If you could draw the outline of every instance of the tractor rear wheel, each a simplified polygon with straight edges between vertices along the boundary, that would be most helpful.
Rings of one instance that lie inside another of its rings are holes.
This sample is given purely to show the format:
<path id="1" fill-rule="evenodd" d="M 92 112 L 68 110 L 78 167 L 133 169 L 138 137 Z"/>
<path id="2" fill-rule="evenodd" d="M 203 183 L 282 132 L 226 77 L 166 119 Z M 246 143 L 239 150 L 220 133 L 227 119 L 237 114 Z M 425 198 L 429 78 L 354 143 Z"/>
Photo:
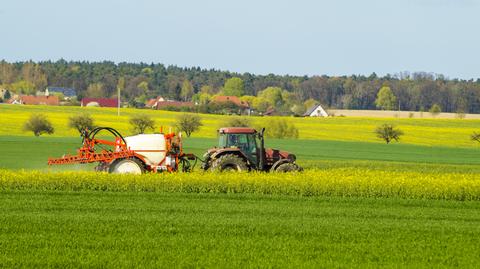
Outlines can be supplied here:
<path id="1" fill-rule="evenodd" d="M 277 172 L 286 172 L 301 171 L 301 168 L 297 165 L 293 163 L 282 163 L 284 164 L 280 164 L 275 170 Z"/>
<path id="2" fill-rule="evenodd" d="M 133 159 L 120 159 L 113 161 L 109 168 L 109 173 L 122 174 L 140 174 L 144 173 L 145 169 L 143 164 L 141 161 L 131 158 Z"/>
<path id="3" fill-rule="evenodd" d="M 212 171 L 248 171 L 249 169 L 246 162 L 240 157 L 236 155 L 232 154 L 226 154 L 216 159 L 212 162 L 212 163 L 211 167 Z"/>

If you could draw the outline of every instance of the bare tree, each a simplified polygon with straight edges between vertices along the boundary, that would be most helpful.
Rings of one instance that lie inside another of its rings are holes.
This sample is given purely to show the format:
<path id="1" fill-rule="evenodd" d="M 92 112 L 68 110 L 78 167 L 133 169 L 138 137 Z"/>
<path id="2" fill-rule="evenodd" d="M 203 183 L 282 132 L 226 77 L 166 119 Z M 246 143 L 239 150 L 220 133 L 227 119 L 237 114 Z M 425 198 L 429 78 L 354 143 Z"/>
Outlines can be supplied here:
<path id="1" fill-rule="evenodd" d="M 70 117 L 69 116 L 69 121 L 68 126 L 75 129 L 80 133 L 86 129 L 91 130 L 94 128 L 94 120 L 89 114 L 85 113 L 84 114 L 74 115 Z"/>
<path id="2" fill-rule="evenodd" d="M 132 126 L 132 132 L 135 134 L 142 134 L 148 129 L 152 129 L 152 131 L 155 127 L 155 123 L 153 119 L 148 115 L 144 114 L 139 114 L 132 116 L 129 121 L 129 122 Z"/>
<path id="3" fill-rule="evenodd" d="M 183 133 L 184 131 L 188 138 L 194 132 L 198 130 L 203 124 L 201 123 L 201 119 L 198 115 L 192 114 L 188 114 L 184 113 L 177 117 L 176 126 L 176 128 Z"/>

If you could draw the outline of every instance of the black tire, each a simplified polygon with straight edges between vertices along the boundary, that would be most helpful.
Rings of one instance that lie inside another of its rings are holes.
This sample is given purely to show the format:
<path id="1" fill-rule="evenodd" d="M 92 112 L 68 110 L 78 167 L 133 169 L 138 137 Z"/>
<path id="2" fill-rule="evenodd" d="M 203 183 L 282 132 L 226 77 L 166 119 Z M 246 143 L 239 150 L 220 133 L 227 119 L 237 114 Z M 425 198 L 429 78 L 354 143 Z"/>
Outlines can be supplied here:
<path id="1" fill-rule="evenodd" d="M 288 172 L 301 171 L 301 168 L 297 165 L 293 163 L 282 163 L 284 164 L 280 164 L 277 168 L 276 166 L 275 172 Z"/>
<path id="2" fill-rule="evenodd" d="M 244 159 L 236 155 L 232 154 L 225 154 L 220 157 L 212 162 L 211 169 L 213 171 L 248 171 L 249 169 Z"/>
<path id="3" fill-rule="evenodd" d="M 125 159 L 118 159 L 113 161 L 109 167 L 109 173 L 126 174 L 130 173 L 131 174 L 143 174 L 145 171 L 145 167 L 143 163 L 139 160 L 135 158 L 129 158 Z M 121 167 L 129 166 L 133 168 L 133 170 L 129 171 L 125 171 L 125 168 L 123 172 Z"/>

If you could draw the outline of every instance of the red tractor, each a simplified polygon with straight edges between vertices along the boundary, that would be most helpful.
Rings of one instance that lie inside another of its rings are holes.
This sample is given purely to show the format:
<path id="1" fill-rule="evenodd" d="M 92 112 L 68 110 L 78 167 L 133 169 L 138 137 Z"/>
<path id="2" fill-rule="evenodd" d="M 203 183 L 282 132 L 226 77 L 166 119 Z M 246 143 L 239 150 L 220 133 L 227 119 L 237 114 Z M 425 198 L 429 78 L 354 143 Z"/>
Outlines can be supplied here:
<path id="1" fill-rule="evenodd" d="M 296 155 L 287 152 L 274 149 L 264 149 L 264 128 L 259 132 L 252 128 L 238 127 L 230 127 L 228 128 L 222 128 L 218 130 L 219 142 L 218 147 L 208 150 L 204 156 L 204 162 L 202 166 L 203 170 L 224 171 L 228 170 L 241 171 L 248 171 L 252 170 L 265 171 L 275 171 L 282 172 L 299 171 L 303 169 L 296 164 Z"/>

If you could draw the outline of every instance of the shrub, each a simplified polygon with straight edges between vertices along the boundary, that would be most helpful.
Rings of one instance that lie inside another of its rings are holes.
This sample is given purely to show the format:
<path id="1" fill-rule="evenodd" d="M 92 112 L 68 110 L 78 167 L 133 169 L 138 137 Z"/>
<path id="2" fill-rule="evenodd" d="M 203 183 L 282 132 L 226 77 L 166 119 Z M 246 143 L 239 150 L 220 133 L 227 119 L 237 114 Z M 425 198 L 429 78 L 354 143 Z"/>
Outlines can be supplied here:
<path id="1" fill-rule="evenodd" d="M 433 104 L 429 111 L 432 115 L 432 116 L 436 117 L 439 113 L 440 115 L 441 110 L 440 106 L 437 104 Z"/>
<path id="2" fill-rule="evenodd" d="M 299 134 L 298 130 L 294 124 L 284 119 L 273 119 L 272 121 L 271 119 L 269 126 L 267 126 L 266 130 L 266 134 L 268 137 L 277 138 L 298 138 Z"/>
<path id="3" fill-rule="evenodd" d="M 192 114 L 186 114 L 186 113 L 178 116 L 175 125 L 178 130 L 178 131 L 183 132 L 188 136 L 186 137 L 190 137 L 191 134 L 196 131 L 202 126 L 201 119 L 198 115 Z"/>
<path id="4" fill-rule="evenodd" d="M 82 131 L 86 129 L 91 130 L 94 128 L 94 121 L 92 117 L 88 114 L 84 114 L 76 115 L 69 117 L 68 127 L 75 129 L 80 133 L 82 133 Z"/>
<path id="5" fill-rule="evenodd" d="M 249 118 L 244 117 L 232 116 L 234 117 L 229 117 L 227 121 L 225 122 L 225 126 L 220 126 L 223 127 L 249 127 L 251 126 L 251 122 Z"/>
<path id="6" fill-rule="evenodd" d="M 132 116 L 129 121 L 129 122 L 132 126 L 132 132 L 135 134 L 142 134 L 148 129 L 152 129 L 152 131 L 155 127 L 155 123 L 153 119 L 148 115 L 142 114 L 139 114 Z"/>
<path id="7" fill-rule="evenodd" d="M 383 139 L 388 145 L 392 140 L 399 141 L 400 137 L 404 133 L 399 129 L 395 129 L 394 125 L 388 124 L 384 124 L 382 125 L 377 127 L 375 131 L 376 134 L 378 138 Z"/>
<path id="8" fill-rule="evenodd" d="M 464 111 L 460 110 L 459 109 L 456 113 L 456 118 L 459 119 L 464 119 L 466 117 L 466 113 Z"/>
<path id="9" fill-rule="evenodd" d="M 54 129 L 51 123 L 44 114 L 32 114 L 29 119 L 25 123 L 23 129 L 25 131 L 32 131 L 37 137 L 44 133 L 48 134 L 52 134 L 54 133 Z"/>
<path id="10" fill-rule="evenodd" d="M 480 133 L 474 132 L 473 132 L 470 138 L 471 138 L 471 140 L 475 141 L 480 142 Z"/>

